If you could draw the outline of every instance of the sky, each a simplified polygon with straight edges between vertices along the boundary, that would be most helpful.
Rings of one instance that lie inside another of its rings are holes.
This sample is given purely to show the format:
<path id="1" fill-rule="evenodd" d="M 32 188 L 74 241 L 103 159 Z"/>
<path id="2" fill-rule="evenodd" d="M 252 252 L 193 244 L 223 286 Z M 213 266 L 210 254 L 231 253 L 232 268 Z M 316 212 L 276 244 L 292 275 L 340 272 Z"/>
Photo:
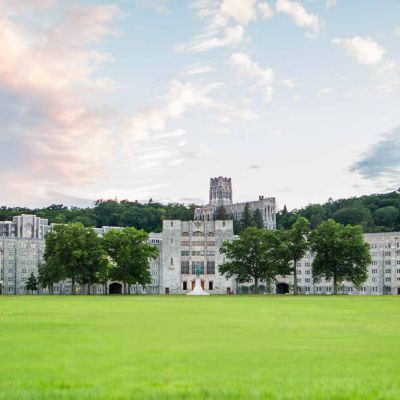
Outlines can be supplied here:
<path id="1" fill-rule="evenodd" d="M 262 195 L 275 198 L 279 207 L 297 208 L 313 203 L 365 194 L 394 191 L 400 187 L 400 2 L 396 0 L 185 0 L 86 0 L 0 0 L 0 205 L 37 207 L 58 204 L 85 206 L 100 198 L 111 198 L 147 201 L 207 203 L 209 179 L 216 176 L 232 177 L 234 201 L 251 201 Z"/>

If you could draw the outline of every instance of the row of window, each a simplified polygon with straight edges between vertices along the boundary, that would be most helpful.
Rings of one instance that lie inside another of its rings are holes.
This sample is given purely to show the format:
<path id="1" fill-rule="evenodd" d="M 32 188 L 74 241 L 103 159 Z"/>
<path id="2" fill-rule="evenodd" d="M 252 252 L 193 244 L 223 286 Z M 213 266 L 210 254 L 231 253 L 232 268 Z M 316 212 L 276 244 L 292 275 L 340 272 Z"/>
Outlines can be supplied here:
<path id="1" fill-rule="evenodd" d="M 206 266 L 206 274 L 215 274 L 215 262 L 213 261 L 207 261 L 206 264 L 202 261 L 193 261 L 191 264 L 191 274 L 196 274 L 196 269 L 199 268 L 200 270 L 200 274 L 204 275 L 205 269 L 205 264 Z M 182 261 L 181 264 L 181 274 L 184 275 L 188 275 L 190 272 L 190 262 L 188 261 Z"/>
<path id="2" fill-rule="evenodd" d="M 181 246 L 203 246 L 201 247 L 208 246 L 215 246 L 215 241 L 191 241 L 193 242 L 185 241 L 181 241 Z"/>
<path id="3" fill-rule="evenodd" d="M 202 232 L 200 231 L 196 231 L 192 233 L 192 237 L 203 237 L 206 235 Z M 181 235 L 183 237 L 188 237 L 190 236 L 189 232 L 182 232 Z M 216 236 L 214 232 L 210 232 L 206 234 L 208 235 L 206 236 L 212 237 Z"/>
<path id="4" fill-rule="evenodd" d="M 203 251 L 205 250 L 197 251 L 182 250 L 181 252 L 181 256 L 191 256 L 189 255 L 196 256 L 215 256 L 215 251 L 211 250 Z"/>

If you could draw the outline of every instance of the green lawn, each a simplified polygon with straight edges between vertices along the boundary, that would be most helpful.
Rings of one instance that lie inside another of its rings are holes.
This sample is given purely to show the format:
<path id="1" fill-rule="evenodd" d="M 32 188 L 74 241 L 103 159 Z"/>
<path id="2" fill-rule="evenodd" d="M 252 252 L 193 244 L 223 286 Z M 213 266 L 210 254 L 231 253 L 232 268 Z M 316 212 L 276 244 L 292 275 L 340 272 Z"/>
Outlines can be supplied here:
<path id="1" fill-rule="evenodd" d="M 262 399 L 400 399 L 400 297 L 314 296 L 211 296 L 207 298 L 192 298 L 184 296 L 0 296 L 0 399 Z"/>

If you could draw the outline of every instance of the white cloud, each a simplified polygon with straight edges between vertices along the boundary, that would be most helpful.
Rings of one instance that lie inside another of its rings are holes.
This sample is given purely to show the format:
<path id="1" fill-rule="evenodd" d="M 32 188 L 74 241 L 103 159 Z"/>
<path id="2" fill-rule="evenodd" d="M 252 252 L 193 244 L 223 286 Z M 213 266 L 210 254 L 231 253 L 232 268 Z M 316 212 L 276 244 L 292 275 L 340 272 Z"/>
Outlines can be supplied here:
<path id="1" fill-rule="evenodd" d="M 318 16 L 308 13 L 307 11 L 301 3 L 296 1 L 282 0 L 277 0 L 276 7 L 277 12 L 283 13 L 290 16 L 292 18 L 296 25 L 307 28 L 314 33 L 316 33 L 320 31 L 322 25 L 322 21 Z"/>
<path id="2" fill-rule="evenodd" d="M 245 27 L 252 21 L 257 20 L 257 4 L 256 0 L 224 0 L 221 2 L 204 0 L 197 0 L 192 3 L 192 7 L 196 9 L 198 17 L 208 20 L 208 22 L 200 35 L 197 36 L 189 42 L 175 46 L 175 51 L 180 52 L 194 52 L 192 53 L 202 52 L 221 47 L 235 47 L 242 43 L 245 37 Z"/>
<path id="3" fill-rule="evenodd" d="M 238 69 L 242 73 L 255 80 L 257 84 L 262 90 L 266 99 L 270 100 L 274 91 L 273 86 L 276 80 L 274 70 L 269 68 L 263 68 L 259 66 L 259 64 L 254 61 L 247 55 L 243 53 L 233 53 L 229 59 L 229 63 Z"/>
<path id="4" fill-rule="evenodd" d="M 337 0 L 326 0 L 326 7 L 329 9 L 335 7 L 337 4 Z"/>
<path id="5" fill-rule="evenodd" d="M 350 39 L 340 39 L 336 38 L 331 41 L 335 44 L 345 49 L 346 54 L 360 64 L 366 65 L 371 68 L 373 79 L 380 91 L 387 92 L 400 85 L 400 66 L 395 61 L 386 59 L 385 56 L 386 50 L 375 41 L 369 37 L 362 38 L 362 37 L 357 36 Z"/>
<path id="6" fill-rule="evenodd" d="M 265 19 L 270 19 L 274 16 L 274 12 L 270 5 L 266 2 L 263 2 L 258 4 L 258 8 L 262 18 Z"/>
<path id="7" fill-rule="evenodd" d="M 230 47 L 234 47 L 240 44 L 244 38 L 245 32 L 244 28 L 240 25 L 226 27 L 219 37 L 213 36 L 214 35 L 206 36 L 202 35 L 196 38 L 191 42 L 187 44 L 182 44 L 175 47 L 175 51 L 180 52 L 189 51 L 195 53 L 207 51 L 216 48 L 228 46 Z"/>
<path id="8" fill-rule="evenodd" d="M 204 74 L 213 72 L 215 69 L 209 65 L 203 65 L 195 64 L 197 65 L 192 65 L 187 68 L 183 73 L 183 75 L 188 76 L 190 76 Z"/>
<path id="9" fill-rule="evenodd" d="M 370 37 L 363 38 L 359 36 L 356 36 L 350 39 L 345 39 L 333 38 L 332 43 L 339 46 L 343 48 L 348 56 L 352 58 L 357 62 L 361 64 L 367 65 L 371 65 L 379 63 L 382 59 L 386 51 L 386 50 Z"/>

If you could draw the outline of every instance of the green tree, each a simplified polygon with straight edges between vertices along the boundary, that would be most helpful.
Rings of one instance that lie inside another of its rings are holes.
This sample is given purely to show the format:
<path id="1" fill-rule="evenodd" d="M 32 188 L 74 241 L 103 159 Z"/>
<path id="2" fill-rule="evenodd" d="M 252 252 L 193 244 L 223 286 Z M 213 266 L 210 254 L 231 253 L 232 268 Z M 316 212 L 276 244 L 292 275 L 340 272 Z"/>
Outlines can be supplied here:
<path id="1" fill-rule="evenodd" d="M 221 205 L 217 207 L 215 212 L 214 215 L 214 220 L 227 220 L 232 219 L 231 215 L 228 213 L 224 205 Z"/>
<path id="2" fill-rule="evenodd" d="M 33 295 L 33 292 L 38 290 L 38 281 L 36 277 L 32 271 L 31 274 L 27 280 L 26 286 L 26 290 L 30 290 Z"/>
<path id="3" fill-rule="evenodd" d="M 368 277 L 367 268 L 371 261 L 369 245 L 364 241 L 361 227 L 348 225 L 344 226 L 331 219 L 320 224 L 317 229 L 312 232 L 310 236 L 310 247 L 315 256 L 312 266 L 314 281 L 317 282 L 322 278 L 329 280 L 333 279 L 334 291 L 337 295 L 338 285 L 345 281 L 351 281 L 357 286 L 361 285 Z"/>
<path id="4" fill-rule="evenodd" d="M 54 284 L 61 281 L 61 280 L 65 279 L 65 272 L 63 264 L 55 263 L 53 259 L 48 258 L 48 262 L 39 264 L 38 267 L 38 281 L 41 287 L 48 288 L 50 293 L 53 294 L 54 292 Z"/>
<path id="5" fill-rule="evenodd" d="M 288 254 L 282 231 L 268 231 L 264 229 L 259 229 L 254 227 L 250 227 L 240 233 L 239 238 L 231 242 L 225 241 L 221 246 L 220 251 L 225 255 L 228 260 L 219 267 L 219 273 L 229 278 L 234 276 L 239 283 L 254 282 L 254 292 L 258 294 L 260 280 L 265 280 L 268 284 L 274 280 L 276 275 L 285 274 L 289 271 L 289 261 Z"/>
<path id="6" fill-rule="evenodd" d="M 383 207 L 376 210 L 373 215 L 375 223 L 379 226 L 394 227 L 398 222 L 400 214 L 399 210 L 396 207 L 392 206 L 386 206 L 388 207 Z"/>
<path id="7" fill-rule="evenodd" d="M 76 294 L 76 282 L 87 283 L 89 286 L 97 280 L 96 276 L 104 265 L 106 258 L 99 238 L 92 228 L 86 228 L 80 223 L 71 223 L 63 225 L 56 225 L 45 237 L 45 247 L 44 258 L 46 267 L 45 271 L 50 277 L 50 282 L 54 274 L 58 278 L 66 279 L 67 278 L 71 279 L 71 290 L 72 294 Z"/>
<path id="8" fill-rule="evenodd" d="M 298 294 L 297 279 L 297 262 L 303 258 L 307 251 L 309 247 L 308 238 L 310 231 L 310 224 L 308 220 L 303 217 L 299 217 L 290 229 L 286 232 L 288 244 L 288 250 L 293 264 L 291 268 L 293 273 L 294 279 L 293 291 L 296 296 Z"/>
<path id="9" fill-rule="evenodd" d="M 371 213 L 369 209 L 361 206 L 355 206 L 353 207 L 349 207 L 343 208 L 335 212 L 332 217 L 335 221 L 340 223 L 344 225 L 361 225 L 365 229 L 372 224 L 372 217 Z"/>
<path id="10" fill-rule="evenodd" d="M 264 228 L 264 222 L 262 216 L 261 210 L 257 208 L 254 212 L 253 215 L 253 226 L 260 229 Z"/>
<path id="11" fill-rule="evenodd" d="M 124 286 L 124 294 L 127 294 L 127 285 L 135 284 L 139 284 L 143 285 L 151 283 L 151 277 L 149 264 L 150 260 L 156 258 L 158 253 L 158 249 L 148 243 L 148 234 L 142 230 L 138 230 L 135 228 L 125 228 L 120 230 L 112 229 L 106 233 L 103 239 L 104 247 L 113 263 L 113 267 L 110 273 L 112 278 L 123 282 Z"/>
<path id="12" fill-rule="evenodd" d="M 251 214 L 250 207 L 248 203 L 246 203 L 242 215 L 240 222 L 242 230 L 244 230 L 248 228 L 253 226 L 253 219 Z"/>

